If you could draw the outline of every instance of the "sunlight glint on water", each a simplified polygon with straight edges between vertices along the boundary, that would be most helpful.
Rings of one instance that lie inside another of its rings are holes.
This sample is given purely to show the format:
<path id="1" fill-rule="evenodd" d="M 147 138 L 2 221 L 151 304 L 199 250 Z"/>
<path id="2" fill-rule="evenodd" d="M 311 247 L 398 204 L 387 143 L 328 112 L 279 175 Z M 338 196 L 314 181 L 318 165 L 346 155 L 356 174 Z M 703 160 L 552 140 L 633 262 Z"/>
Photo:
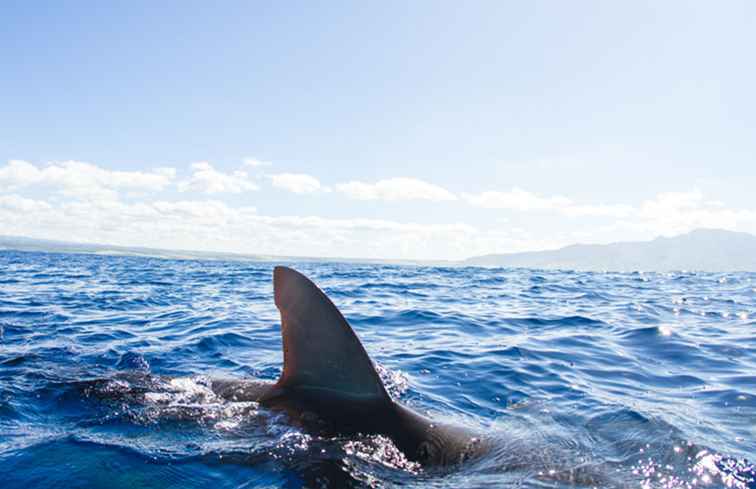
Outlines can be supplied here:
<path id="1" fill-rule="evenodd" d="M 269 412 L 254 403 L 222 402 L 207 386 L 211 377 L 254 377 L 273 381 L 281 372 L 281 350 L 278 314 L 272 299 L 271 272 L 274 264 L 8 252 L 0 252 L 0 460 L 5 487 L 234 487 L 367 486 L 440 487 L 754 487 L 753 470 L 745 459 L 756 459 L 756 337 L 752 318 L 756 312 L 754 274 L 641 273 L 593 273 L 321 263 L 292 264 L 319 284 L 347 316 L 374 360 L 391 396 L 442 421 L 466 425 L 496 439 L 496 448 L 487 456 L 451 470 L 426 469 L 411 463 L 385 437 L 323 438 L 300 432 L 279 413 Z M 165 375 L 173 380 L 147 383 L 147 374 Z M 95 391 L 81 387 L 96 379 L 107 379 Z M 107 389 L 123 397 L 118 403 L 105 396 Z"/>

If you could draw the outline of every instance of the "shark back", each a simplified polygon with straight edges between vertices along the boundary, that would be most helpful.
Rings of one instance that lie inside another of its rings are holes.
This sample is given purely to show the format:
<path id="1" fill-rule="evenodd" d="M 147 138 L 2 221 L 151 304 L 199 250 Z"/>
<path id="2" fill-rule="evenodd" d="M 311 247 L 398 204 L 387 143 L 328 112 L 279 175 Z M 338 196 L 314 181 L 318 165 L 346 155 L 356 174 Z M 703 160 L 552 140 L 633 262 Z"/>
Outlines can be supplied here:
<path id="1" fill-rule="evenodd" d="M 281 314 L 284 364 L 282 374 L 276 384 L 258 400 L 265 405 L 285 409 L 304 425 L 343 434 L 381 434 L 390 437 L 409 459 L 436 465 L 442 465 L 459 462 L 477 450 L 477 438 L 465 430 L 435 423 L 391 400 L 373 364 L 352 328 L 330 299 L 309 279 L 295 270 L 279 266 L 274 269 L 274 287 L 275 303 Z"/>
<path id="2" fill-rule="evenodd" d="M 282 374 L 276 385 L 279 389 L 321 399 L 341 399 L 364 404 L 387 403 L 391 401 L 373 364 L 352 328 L 330 299 L 309 279 L 295 270 L 279 266 L 274 269 L 274 287 L 275 303 L 281 314 L 284 365 Z"/>

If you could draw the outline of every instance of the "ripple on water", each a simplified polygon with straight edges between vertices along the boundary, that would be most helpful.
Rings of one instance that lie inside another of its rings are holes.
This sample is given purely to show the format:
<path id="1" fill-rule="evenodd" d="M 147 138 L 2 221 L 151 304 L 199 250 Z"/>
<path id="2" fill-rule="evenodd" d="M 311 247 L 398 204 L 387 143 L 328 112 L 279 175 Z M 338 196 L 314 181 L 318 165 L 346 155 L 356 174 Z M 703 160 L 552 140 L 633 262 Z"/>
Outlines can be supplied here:
<path id="1" fill-rule="evenodd" d="M 323 437 L 301 431 L 281 414 L 267 411 L 252 403 L 228 403 L 212 394 L 209 377 L 255 376 L 274 381 L 282 371 L 278 313 L 272 300 L 271 263 L 161 259 L 0 251 L 0 460 L 4 487 L 419 487 L 702 487 L 756 487 L 748 459 L 756 458 L 756 355 L 754 274 L 651 273 L 599 273 L 307 262 L 294 264 L 321 284 L 355 326 L 391 396 L 419 411 L 475 429 L 494 440 L 496 448 L 485 457 L 450 471 L 437 471 L 412 464 L 386 437 Z"/>

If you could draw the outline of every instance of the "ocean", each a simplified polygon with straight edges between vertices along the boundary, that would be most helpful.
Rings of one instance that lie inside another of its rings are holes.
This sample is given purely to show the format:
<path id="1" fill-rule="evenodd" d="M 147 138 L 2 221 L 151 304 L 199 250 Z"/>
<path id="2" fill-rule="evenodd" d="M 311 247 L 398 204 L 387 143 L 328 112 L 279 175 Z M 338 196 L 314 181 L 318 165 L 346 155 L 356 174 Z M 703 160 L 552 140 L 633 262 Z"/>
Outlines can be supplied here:
<path id="1" fill-rule="evenodd" d="M 418 488 L 519 487 L 754 488 L 756 451 L 756 273 L 601 273 L 465 267 L 442 267 L 322 262 L 283 263 L 163 259 L 143 257 L 0 251 L 0 488 L 146 488 L 401 487 Z M 310 276 L 340 308 L 372 357 L 392 398 L 429 417 L 475 430 L 495 441 L 495 449 L 477 459 L 452 467 L 423 467 L 406 459 L 389 440 L 381 436 L 325 437 L 307 433 L 288 422 L 285 416 L 251 403 L 222 401 L 208 387 L 208 379 L 218 377 L 276 379 L 281 372 L 282 352 L 278 311 L 273 303 L 272 268 L 281 263 Z M 134 379 L 147 374 L 170 378 L 166 387 L 152 393 L 145 386 L 141 403 L 118 395 Z M 113 396 L 92 395 L 91 383 L 107 386 Z"/>

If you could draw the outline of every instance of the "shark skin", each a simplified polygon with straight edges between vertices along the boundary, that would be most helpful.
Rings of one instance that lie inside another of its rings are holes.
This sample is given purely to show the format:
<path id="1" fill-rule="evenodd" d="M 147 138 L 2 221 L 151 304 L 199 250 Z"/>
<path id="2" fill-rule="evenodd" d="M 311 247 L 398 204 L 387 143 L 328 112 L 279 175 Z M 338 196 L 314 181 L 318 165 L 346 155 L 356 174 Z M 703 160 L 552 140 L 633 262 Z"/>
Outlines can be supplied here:
<path id="1" fill-rule="evenodd" d="M 437 423 L 392 400 L 389 396 L 367 353 L 350 325 L 329 298 L 309 279 L 293 269 L 279 266 L 274 269 L 274 295 L 281 317 L 284 363 L 282 375 L 275 384 L 249 380 L 213 380 L 211 387 L 215 394 L 227 400 L 257 402 L 268 409 L 285 411 L 291 421 L 309 431 L 325 434 L 352 435 L 384 435 L 391 439 L 409 460 L 430 466 L 451 465 L 463 462 L 486 452 L 489 444 L 465 428 Z"/>

